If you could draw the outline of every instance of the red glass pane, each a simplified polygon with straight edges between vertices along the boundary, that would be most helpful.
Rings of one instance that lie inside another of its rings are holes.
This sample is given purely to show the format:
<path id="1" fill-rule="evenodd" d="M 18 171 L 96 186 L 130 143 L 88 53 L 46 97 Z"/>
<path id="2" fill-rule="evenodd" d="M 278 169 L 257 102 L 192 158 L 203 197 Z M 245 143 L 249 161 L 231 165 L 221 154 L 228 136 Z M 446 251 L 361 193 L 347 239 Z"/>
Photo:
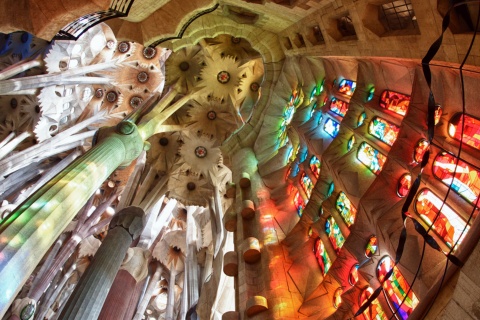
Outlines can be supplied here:
<path id="1" fill-rule="evenodd" d="M 414 161 L 417 163 L 421 163 L 423 156 L 427 149 L 428 149 L 429 145 L 428 141 L 424 139 L 421 139 L 417 144 L 414 150 Z"/>
<path id="2" fill-rule="evenodd" d="M 382 94 L 380 101 L 380 105 L 381 107 L 394 112 L 400 115 L 405 116 L 410 103 L 410 96 L 388 90 L 385 90 Z"/>
<path id="3" fill-rule="evenodd" d="M 437 155 L 433 164 L 433 170 L 434 176 L 441 180 L 444 184 L 448 186 L 452 183 L 452 189 L 463 197 L 469 202 L 478 206 L 477 199 L 480 194 L 480 169 L 462 160 L 456 161 L 456 157 L 446 152 L 442 152 Z"/>
<path id="4" fill-rule="evenodd" d="M 457 114 L 450 120 L 449 127 L 448 131 L 450 136 L 455 139 L 461 141 L 462 139 L 462 131 L 461 126 L 463 121 L 463 143 L 473 147 L 480 150 L 480 120 L 479 120 L 468 115 L 462 116 L 461 114 Z"/>
<path id="5" fill-rule="evenodd" d="M 368 320 L 384 320 L 388 319 L 385 313 L 378 300 L 379 299 L 375 299 L 370 305 L 363 313 L 365 319 Z M 374 292 L 373 288 L 368 287 L 360 294 L 359 301 L 360 306 L 364 304 L 370 297 Z"/>
<path id="6" fill-rule="evenodd" d="M 400 197 L 406 197 L 411 187 L 412 182 L 412 178 L 410 174 L 406 173 L 407 174 L 402 175 L 400 179 L 399 180 L 397 187 L 397 195 Z"/>

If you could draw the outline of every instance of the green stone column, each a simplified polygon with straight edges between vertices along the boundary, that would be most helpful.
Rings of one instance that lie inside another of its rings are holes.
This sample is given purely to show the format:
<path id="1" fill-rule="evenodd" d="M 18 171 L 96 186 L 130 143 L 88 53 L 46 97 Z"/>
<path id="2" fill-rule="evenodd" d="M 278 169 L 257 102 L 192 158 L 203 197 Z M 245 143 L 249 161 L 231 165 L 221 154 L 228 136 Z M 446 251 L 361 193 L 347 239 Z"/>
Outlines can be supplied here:
<path id="1" fill-rule="evenodd" d="M 100 129 L 97 135 L 98 144 L 56 176 L 28 199 L 6 219 L 0 225 L 0 318 L 3 316 L 21 288 L 47 251 L 91 196 L 101 185 L 112 172 L 120 166 L 127 165 L 139 155 L 143 148 L 143 140 L 139 134 L 135 124 L 123 121 L 116 127 Z"/>

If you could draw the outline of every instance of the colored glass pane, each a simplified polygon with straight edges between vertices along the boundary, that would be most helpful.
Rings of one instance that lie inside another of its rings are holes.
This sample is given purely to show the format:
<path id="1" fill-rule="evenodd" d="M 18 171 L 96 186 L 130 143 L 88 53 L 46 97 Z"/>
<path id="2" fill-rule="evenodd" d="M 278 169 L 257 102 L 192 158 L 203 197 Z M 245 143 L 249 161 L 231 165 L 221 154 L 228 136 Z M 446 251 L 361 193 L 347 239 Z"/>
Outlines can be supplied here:
<path id="1" fill-rule="evenodd" d="M 298 215 L 301 217 L 303 213 L 303 211 L 305 207 L 305 203 L 302 197 L 298 191 L 296 193 L 293 201 Z"/>
<path id="2" fill-rule="evenodd" d="M 327 119 L 324 125 L 324 129 L 330 136 L 334 138 L 336 137 L 338 133 L 340 128 L 340 124 L 330 118 L 328 119 Z"/>
<path id="3" fill-rule="evenodd" d="M 314 103 L 310 112 L 309 117 L 311 118 L 316 110 L 317 104 L 318 103 Z"/>
<path id="4" fill-rule="evenodd" d="M 455 139 L 459 141 L 463 140 L 463 143 L 480 150 L 480 120 L 468 115 L 456 114 L 450 119 L 448 131 L 450 136 Z M 462 122 L 463 124 L 463 135 L 462 132 Z"/>
<path id="5" fill-rule="evenodd" d="M 331 182 L 328 189 L 327 193 L 327 197 L 329 197 L 333 194 L 334 190 L 334 182 Z"/>
<path id="6" fill-rule="evenodd" d="M 407 319 L 416 306 L 418 305 L 419 301 L 411 289 L 403 303 L 402 302 L 406 293 L 409 291 L 410 287 L 398 268 L 394 264 L 394 263 L 389 256 L 385 256 L 379 263 L 377 267 L 377 277 L 380 282 L 383 282 L 383 290 L 386 296 L 392 311 L 396 311 L 398 307 L 397 316 L 403 320 Z M 389 279 L 385 279 L 386 274 L 393 268 L 393 272 Z"/>
<path id="7" fill-rule="evenodd" d="M 406 197 L 411 187 L 412 182 L 412 178 L 410 174 L 409 173 L 405 173 L 407 174 L 402 175 L 399 180 L 397 186 L 397 195 L 400 197 Z"/>
<path id="8" fill-rule="evenodd" d="M 478 206 L 480 205 L 477 201 L 480 194 L 480 169 L 462 160 L 456 161 L 456 157 L 446 152 L 441 152 L 436 157 L 433 164 L 433 170 L 434 176 L 441 180 L 445 184 L 448 186 L 452 183 L 452 189 L 463 197 L 469 202 Z"/>
<path id="9" fill-rule="evenodd" d="M 352 149 L 355 142 L 355 136 L 352 135 L 350 139 L 348 141 L 347 146 L 347 150 L 350 151 Z"/>
<path id="10" fill-rule="evenodd" d="M 343 191 L 339 193 L 339 194 L 336 201 L 336 208 L 339 212 L 347 225 L 349 227 L 354 224 L 356 216 L 357 210 L 352 204 L 345 193 Z"/>
<path id="11" fill-rule="evenodd" d="M 289 100 L 289 106 L 298 106 L 301 102 L 300 93 L 297 89 L 293 90 L 292 94 Z"/>
<path id="12" fill-rule="evenodd" d="M 375 88 L 373 85 L 369 90 L 367 96 L 366 101 L 368 102 L 372 100 L 374 96 Z"/>
<path id="13" fill-rule="evenodd" d="M 436 105 L 435 109 L 434 118 L 434 125 L 436 125 L 438 124 L 443 113 L 442 108 L 440 105 Z"/>
<path id="14" fill-rule="evenodd" d="M 419 140 L 414 150 L 414 161 L 417 163 L 421 163 L 424 155 L 429 146 L 428 140 L 422 139 L 420 140 Z"/>
<path id="15" fill-rule="evenodd" d="M 398 135 L 400 128 L 394 124 L 382 118 L 378 117 L 374 117 L 370 123 L 368 132 L 383 142 L 391 146 L 392 146 L 396 139 Z"/>
<path id="16" fill-rule="evenodd" d="M 359 115 L 357 123 L 357 127 L 359 127 L 363 125 L 365 121 L 366 117 L 366 113 L 364 112 L 363 112 Z"/>
<path id="17" fill-rule="evenodd" d="M 339 92 L 348 96 L 352 96 L 355 90 L 356 86 L 356 81 L 344 79 L 340 81 L 339 88 Z"/>
<path id="18" fill-rule="evenodd" d="M 371 236 L 373 237 L 370 237 L 369 241 L 367 244 L 365 251 L 365 255 L 367 258 L 371 258 L 377 251 L 378 247 L 378 240 L 376 236 Z"/>
<path id="19" fill-rule="evenodd" d="M 325 230 L 327 234 L 334 249 L 337 253 L 338 254 L 345 241 L 345 239 L 340 230 L 340 229 L 333 216 L 330 216 L 326 221 L 325 226 Z"/>
<path id="20" fill-rule="evenodd" d="M 300 183 L 308 198 L 310 198 L 314 186 L 313 183 L 309 177 L 307 176 L 305 172 L 303 172 L 301 178 Z"/>
<path id="21" fill-rule="evenodd" d="M 365 165 L 374 173 L 378 175 L 381 171 L 386 160 L 386 156 L 382 154 L 377 150 L 365 142 L 363 142 L 358 149 L 357 158 Z"/>
<path id="22" fill-rule="evenodd" d="M 293 106 L 287 106 L 284 111 L 284 114 L 283 114 L 285 122 L 284 121 L 284 126 L 288 126 L 291 122 L 293 118 L 295 111 L 295 107 Z"/>
<path id="23" fill-rule="evenodd" d="M 332 98 L 330 106 L 330 110 L 336 114 L 342 117 L 344 117 L 346 113 L 348 110 L 349 104 L 346 102 L 339 100 L 335 98 Z"/>
<path id="24" fill-rule="evenodd" d="M 315 98 L 318 94 L 317 91 L 318 90 L 317 86 L 314 86 L 311 92 L 309 100 L 310 102 L 311 103 Z"/>
<path id="25" fill-rule="evenodd" d="M 410 96 L 388 90 L 385 90 L 382 94 L 380 100 L 380 105 L 381 107 L 394 112 L 400 115 L 405 116 L 410 103 Z"/>
<path id="26" fill-rule="evenodd" d="M 443 203 L 443 199 L 441 199 L 434 194 L 428 189 L 422 189 L 417 196 L 415 204 L 415 209 L 428 226 L 433 226 L 432 228 L 437 235 L 444 241 L 447 246 L 451 248 L 456 242 L 460 243 L 469 229 L 468 225 L 463 234 L 461 234 L 467 223 L 455 212 L 447 205 Z"/>
<path id="27" fill-rule="evenodd" d="M 358 282 L 358 272 L 359 264 L 354 264 L 350 270 L 348 278 L 349 284 L 353 286 L 354 285 Z"/>
<path id="28" fill-rule="evenodd" d="M 318 178 L 320 174 L 320 169 L 321 163 L 319 159 L 315 156 L 312 156 L 310 160 L 310 161 L 309 165 L 312 172 L 314 176 L 318 179 Z"/>
<path id="29" fill-rule="evenodd" d="M 342 301 L 342 300 L 341 296 L 343 292 L 342 288 L 337 288 L 334 293 L 333 307 L 337 308 L 339 307 Z"/>
<path id="30" fill-rule="evenodd" d="M 321 270 L 323 275 L 325 275 L 328 271 L 331 266 L 331 261 L 326 251 L 323 243 L 319 237 L 315 242 L 314 247 L 314 253 Z"/>
<path id="31" fill-rule="evenodd" d="M 387 320 L 388 318 L 385 314 L 385 313 L 378 300 L 379 299 L 374 299 L 370 305 L 363 313 L 365 320 Z M 360 306 L 367 302 L 367 301 L 374 292 L 373 288 L 368 287 L 360 294 L 359 301 Z"/>

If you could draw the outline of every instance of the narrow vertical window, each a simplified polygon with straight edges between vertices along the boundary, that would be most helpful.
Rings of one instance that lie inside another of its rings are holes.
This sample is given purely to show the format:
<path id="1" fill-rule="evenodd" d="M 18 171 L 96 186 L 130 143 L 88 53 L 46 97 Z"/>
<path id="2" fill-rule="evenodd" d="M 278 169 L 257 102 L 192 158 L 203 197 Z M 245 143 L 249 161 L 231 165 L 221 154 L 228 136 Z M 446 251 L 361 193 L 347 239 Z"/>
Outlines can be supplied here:
<path id="1" fill-rule="evenodd" d="M 412 178 L 410 174 L 408 173 L 404 173 L 400 178 L 397 185 L 397 195 L 402 198 L 406 196 L 407 196 L 408 193 L 411 187 L 412 182 Z"/>
<path id="2" fill-rule="evenodd" d="M 303 213 L 303 211 L 305 207 L 305 203 L 302 197 L 298 191 L 297 192 L 293 200 L 295 208 L 296 208 L 297 214 L 301 217 Z"/>
<path id="3" fill-rule="evenodd" d="M 333 216 L 330 216 L 326 221 L 325 226 L 325 230 L 334 249 L 337 253 L 338 254 L 345 241 L 345 239 L 340 230 L 340 229 Z"/>
<path id="4" fill-rule="evenodd" d="M 355 137 L 353 134 L 349 140 L 348 139 L 347 146 L 347 151 L 349 151 L 353 148 L 355 141 Z"/>
<path id="5" fill-rule="evenodd" d="M 429 146 L 429 142 L 427 140 L 423 139 L 422 139 L 418 141 L 416 146 L 414 150 L 414 161 L 417 163 L 421 163 L 423 158 L 423 156 L 427 150 Z"/>
<path id="6" fill-rule="evenodd" d="M 380 106 L 383 108 L 396 113 L 404 117 L 409 107 L 410 101 L 410 96 L 388 90 L 385 90 L 382 94 L 380 100 Z"/>
<path id="7" fill-rule="evenodd" d="M 345 193 L 341 191 L 338 196 L 336 202 L 336 208 L 339 212 L 343 219 L 347 225 L 349 227 L 354 224 L 356 216 L 357 210 L 352 204 Z"/>
<path id="8" fill-rule="evenodd" d="M 368 91 L 368 93 L 366 99 L 367 102 L 371 101 L 373 99 L 375 91 L 375 87 L 373 85 Z"/>
<path id="9" fill-rule="evenodd" d="M 402 305 L 401 303 L 404 298 L 406 293 L 409 291 L 410 287 L 398 268 L 394 264 L 389 256 L 385 256 L 379 263 L 377 267 L 377 277 L 380 282 L 384 281 L 383 284 L 383 290 L 392 311 L 399 309 L 398 310 L 397 315 L 403 320 L 407 319 L 419 302 L 419 301 L 411 289 Z M 390 271 L 393 266 L 393 273 L 389 279 L 385 279 L 386 274 Z"/>
<path id="10" fill-rule="evenodd" d="M 315 155 L 311 157 L 309 165 L 312 172 L 314 176 L 318 179 L 320 174 L 320 169 L 321 163 L 319 159 L 315 156 Z"/>
<path id="11" fill-rule="evenodd" d="M 331 261 L 326 251 L 323 243 L 319 237 L 315 242 L 314 247 L 314 253 L 321 270 L 323 275 L 327 275 L 326 274 L 331 266 Z"/>
<path id="12" fill-rule="evenodd" d="M 386 161 L 386 156 L 382 154 L 376 149 L 371 146 L 365 142 L 363 142 L 358 149 L 357 158 L 374 173 L 378 175 L 381 171 Z"/>
<path id="13" fill-rule="evenodd" d="M 303 172 L 301 176 L 300 185 L 301 183 L 302 188 L 307 196 L 307 198 L 310 198 L 314 186 L 312 181 L 311 180 L 305 172 Z"/>
<path id="14" fill-rule="evenodd" d="M 357 122 L 357 127 L 359 127 L 363 125 L 365 121 L 366 117 L 366 113 L 364 112 L 363 112 L 359 115 Z"/>

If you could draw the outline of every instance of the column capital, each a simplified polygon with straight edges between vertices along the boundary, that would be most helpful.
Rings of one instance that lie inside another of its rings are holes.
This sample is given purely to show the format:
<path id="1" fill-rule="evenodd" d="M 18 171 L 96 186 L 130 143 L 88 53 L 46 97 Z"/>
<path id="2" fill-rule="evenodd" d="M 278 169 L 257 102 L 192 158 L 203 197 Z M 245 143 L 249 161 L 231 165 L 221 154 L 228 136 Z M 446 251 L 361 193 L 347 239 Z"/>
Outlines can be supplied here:
<path id="1" fill-rule="evenodd" d="M 112 219 L 109 226 L 109 229 L 112 229 L 116 227 L 121 227 L 125 229 L 132 237 L 133 240 L 139 237 L 146 223 L 145 212 L 139 207 L 131 206 L 123 209 L 118 212 Z"/>

